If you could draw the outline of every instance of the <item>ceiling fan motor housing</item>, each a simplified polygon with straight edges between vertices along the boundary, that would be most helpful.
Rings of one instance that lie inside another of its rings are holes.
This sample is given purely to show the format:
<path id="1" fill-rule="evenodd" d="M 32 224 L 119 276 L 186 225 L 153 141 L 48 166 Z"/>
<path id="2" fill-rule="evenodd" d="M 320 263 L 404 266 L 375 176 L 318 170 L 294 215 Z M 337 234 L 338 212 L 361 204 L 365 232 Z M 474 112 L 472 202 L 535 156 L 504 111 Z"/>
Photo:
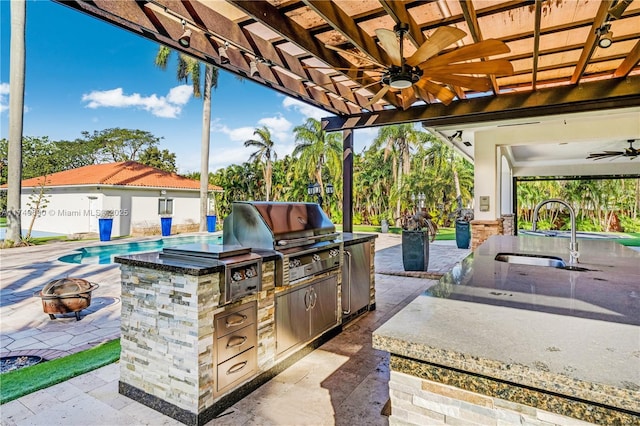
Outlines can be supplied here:
<path id="1" fill-rule="evenodd" d="M 386 74 L 382 78 L 383 83 L 395 89 L 402 89 L 409 88 L 419 80 L 423 73 L 421 69 L 417 67 L 412 67 L 406 64 L 401 67 L 397 66 L 391 66 Z"/>

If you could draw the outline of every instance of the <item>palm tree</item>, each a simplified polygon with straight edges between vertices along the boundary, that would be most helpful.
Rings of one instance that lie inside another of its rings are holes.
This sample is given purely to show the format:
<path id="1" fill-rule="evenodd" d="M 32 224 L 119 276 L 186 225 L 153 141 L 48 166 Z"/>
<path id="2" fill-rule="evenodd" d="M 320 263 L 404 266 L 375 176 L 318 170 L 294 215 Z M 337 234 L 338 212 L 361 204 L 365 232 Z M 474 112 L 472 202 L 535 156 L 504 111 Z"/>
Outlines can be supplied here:
<path id="1" fill-rule="evenodd" d="M 403 175 L 409 175 L 411 166 L 410 157 L 411 150 L 418 142 L 418 135 L 420 132 L 416 130 L 413 124 L 399 124 L 401 125 L 385 126 L 380 129 L 377 136 L 372 145 L 377 150 L 384 144 L 384 162 L 391 158 L 393 169 L 393 179 L 396 186 L 396 213 L 395 217 L 397 227 L 400 223 L 401 213 L 402 189 L 403 183 L 402 181 Z"/>
<path id="2" fill-rule="evenodd" d="M 336 183 L 341 172 L 341 164 L 342 142 L 339 133 L 327 133 L 322 128 L 321 122 L 312 118 L 308 118 L 304 125 L 296 126 L 294 130 L 296 146 L 292 154 L 295 157 L 299 157 L 301 170 L 308 175 L 309 180 L 315 180 L 320 186 L 320 194 L 324 195 L 323 171 L 327 168 L 330 176 Z"/>
<path id="3" fill-rule="evenodd" d="M 201 148 L 200 187 L 200 231 L 206 231 L 206 216 L 208 212 L 208 195 L 209 173 L 208 167 L 209 161 L 210 131 L 211 107 L 211 88 L 217 88 L 218 82 L 218 69 L 209 64 L 205 64 L 205 72 L 203 98 L 203 114 Z M 191 77 L 193 89 L 193 93 L 196 98 L 200 97 L 202 93 L 200 89 L 201 63 L 195 59 L 188 56 L 180 52 L 178 55 L 177 80 L 182 81 L 187 81 Z M 161 45 L 155 59 L 155 64 L 165 71 L 172 50 L 166 46 Z"/>
<path id="4" fill-rule="evenodd" d="M 7 208 L 8 227 L 6 236 L 6 240 L 17 242 L 21 240 L 21 217 L 20 213 L 21 204 L 22 148 L 25 75 L 25 35 L 26 1 L 15 1 L 10 3 L 11 23 L 10 64 L 10 87 L 9 128 Z"/>
<path id="5" fill-rule="evenodd" d="M 252 154 L 249 159 L 258 161 L 262 163 L 264 160 L 263 169 L 263 174 L 265 181 L 266 197 L 266 201 L 270 200 L 272 181 L 272 161 L 277 160 L 277 155 L 274 150 L 274 144 L 269 130 L 265 125 L 262 128 L 256 129 L 253 134 L 258 136 L 258 139 L 249 139 L 244 142 L 244 147 L 254 147 L 258 149 Z"/>

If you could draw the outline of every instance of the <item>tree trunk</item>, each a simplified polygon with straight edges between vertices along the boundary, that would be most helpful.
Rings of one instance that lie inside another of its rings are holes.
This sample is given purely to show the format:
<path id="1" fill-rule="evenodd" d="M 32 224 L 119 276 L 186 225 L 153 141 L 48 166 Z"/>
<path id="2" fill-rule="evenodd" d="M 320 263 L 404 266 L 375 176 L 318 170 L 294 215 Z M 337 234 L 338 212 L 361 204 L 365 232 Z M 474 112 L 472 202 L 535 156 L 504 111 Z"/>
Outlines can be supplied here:
<path id="1" fill-rule="evenodd" d="M 205 65 L 205 75 L 203 101 L 203 114 L 202 127 L 201 150 L 200 185 L 200 231 L 206 231 L 207 229 L 208 199 L 209 169 L 210 126 L 211 110 L 211 91 L 213 75 L 213 69 L 211 65 Z"/>
<path id="2" fill-rule="evenodd" d="M 396 226 L 400 226 L 401 224 L 401 197 L 402 179 L 403 175 L 402 174 L 402 165 L 400 161 L 398 164 L 397 193 L 396 212 Z"/>
<path id="3" fill-rule="evenodd" d="M 9 118 L 8 172 L 7 205 L 7 229 L 6 240 L 17 242 L 21 240 L 21 217 L 20 212 L 21 202 L 22 152 L 23 122 L 25 78 L 25 34 L 26 4 L 25 0 L 19 0 L 10 2 L 11 24 L 10 57 L 10 85 Z"/>
<path id="4" fill-rule="evenodd" d="M 270 201 L 270 197 L 272 182 L 272 164 L 270 160 L 267 160 L 267 164 L 265 170 L 265 175 L 266 197 L 266 202 Z"/>

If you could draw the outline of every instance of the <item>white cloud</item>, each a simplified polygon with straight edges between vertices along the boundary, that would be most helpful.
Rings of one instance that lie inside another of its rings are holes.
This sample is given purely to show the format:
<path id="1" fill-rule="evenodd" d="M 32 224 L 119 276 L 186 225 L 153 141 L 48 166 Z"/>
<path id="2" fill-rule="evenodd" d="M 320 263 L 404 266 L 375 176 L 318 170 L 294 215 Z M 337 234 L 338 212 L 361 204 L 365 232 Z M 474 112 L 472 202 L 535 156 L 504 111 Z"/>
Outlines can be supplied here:
<path id="1" fill-rule="evenodd" d="M 166 118 L 176 118 L 181 112 L 183 107 L 190 99 L 192 92 L 192 88 L 187 85 L 181 85 L 171 89 L 166 97 L 153 94 L 145 97 L 137 93 L 129 95 L 124 94 L 123 89 L 119 88 L 103 91 L 93 91 L 82 96 L 82 101 L 88 102 L 87 107 L 94 109 L 104 107 L 124 108 L 135 107 L 149 111 L 156 116 Z"/>
<path id="2" fill-rule="evenodd" d="M 245 140 L 252 139 L 256 127 L 241 127 L 233 129 L 219 123 L 219 120 L 215 120 L 210 129 L 214 132 L 222 133 L 228 136 L 231 141 L 236 142 L 244 142 Z"/>
<path id="3" fill-rule="evenodd" d="M 9 90 L 10 86 L 9 83 L 0 83 L 0 113 L 4 112 L 4 111 L 8 110 L 8 98 Z"/>
<path id="4" fill-rule="evenodd" d="M 319 121 L 324 117 L 331 115 L 325 111 L 290 97 L 285 97 L 282 104 L 284 108 L 297 110 L 301 114 L 307 118 L 313 118 Z"/>
<path id="5" fill-rule="evenodd" d="M 190 99 L 193 93 L 193 87 L 189 85 L 181 85 L 170 89 L 169 93 L 167 97 L 168 102 L 179 105 L 185 105 Z"/>
<path id="6" fill-rule="evenodd" d="M 291 129 L 292 123 L 282 116 L 276 117 L 263 118 L 258 121 L 259 124 L 266 126 L 271 130 L 278 132 L 285 132 Z"/>

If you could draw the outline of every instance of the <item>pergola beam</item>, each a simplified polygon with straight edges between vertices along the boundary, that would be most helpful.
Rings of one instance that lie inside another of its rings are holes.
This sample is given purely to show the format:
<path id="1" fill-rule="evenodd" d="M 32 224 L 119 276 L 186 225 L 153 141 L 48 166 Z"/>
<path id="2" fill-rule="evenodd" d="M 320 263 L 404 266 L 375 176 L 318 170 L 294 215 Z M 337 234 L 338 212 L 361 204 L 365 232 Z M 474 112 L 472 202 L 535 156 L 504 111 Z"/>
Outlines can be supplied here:
<path id="1" fill-rule="evenodd" d="M 454 124 L 474 123 L 509 119 L 603 110 L 640 106 L 640 76 L 631 77 L 590 82 L 577 85 L 539 89 L 535 92 L 505 94 L 492 98 L 480 98 L 456 101 L 447 107 L 441 104 L 426 105 L 420 108 L 415 107 L 406 111 L 390 110 L 367 114 L 329 117 L 321 119 L 324 131 L 341 131 L 347 129 L 356 129 L 412 122 L 423 122 L 429 127 Z"/>

